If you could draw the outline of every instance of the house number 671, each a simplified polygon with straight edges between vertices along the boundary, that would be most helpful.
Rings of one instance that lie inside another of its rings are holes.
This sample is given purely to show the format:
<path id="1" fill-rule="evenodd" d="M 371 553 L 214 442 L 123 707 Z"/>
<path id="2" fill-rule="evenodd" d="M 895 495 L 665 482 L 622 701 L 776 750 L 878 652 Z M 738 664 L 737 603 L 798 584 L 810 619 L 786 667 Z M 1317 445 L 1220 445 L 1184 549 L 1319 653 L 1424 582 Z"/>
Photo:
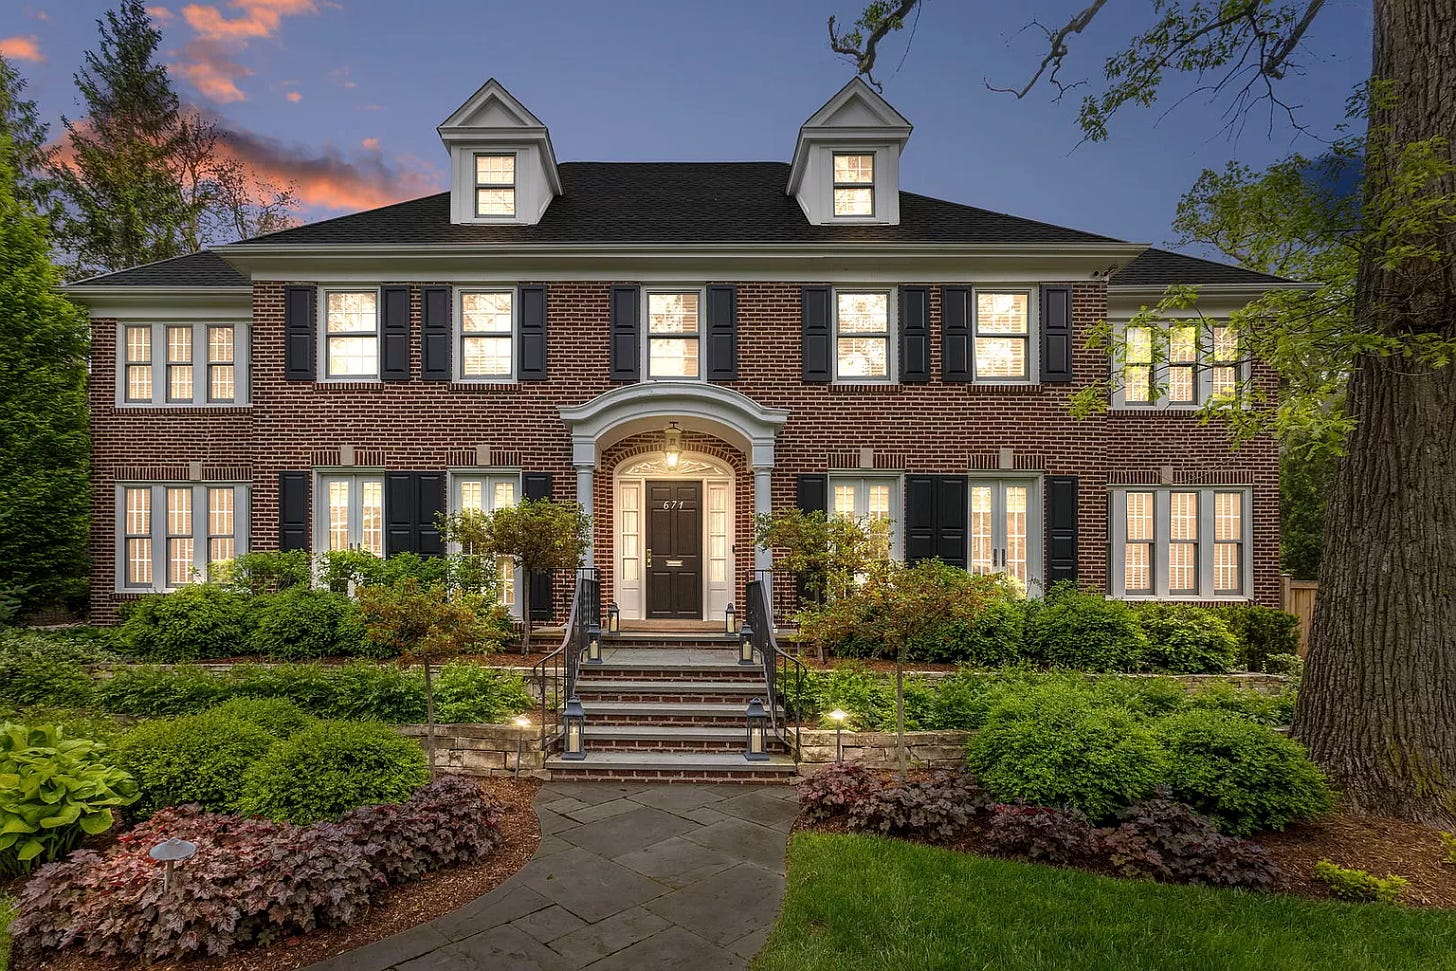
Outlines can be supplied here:
<path id="1" fill-rule="evenodd" d="M 685 507 L 685 500 L 664 500 L 661 507 L 665 510 L 681 509 Z"/>

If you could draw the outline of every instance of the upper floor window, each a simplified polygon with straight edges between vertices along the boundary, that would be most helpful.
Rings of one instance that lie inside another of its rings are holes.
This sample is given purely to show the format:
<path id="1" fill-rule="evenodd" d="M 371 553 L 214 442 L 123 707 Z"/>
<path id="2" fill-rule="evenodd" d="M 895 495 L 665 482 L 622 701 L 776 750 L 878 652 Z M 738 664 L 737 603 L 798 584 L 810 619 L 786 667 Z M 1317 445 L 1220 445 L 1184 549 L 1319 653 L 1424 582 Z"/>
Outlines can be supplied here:
<path id="1" fill-rule="evenodd" d="M 379 374 L 379 294 L 376 289 L 362 290 L 325 290 L 324 306 L 326 340 L 325 359 L 325 378 L 377 378 Z"/>
<path id="2" fill-rule="evenodd" d="M 648 345 L 647 350 L 647 377 L 654 378 L 696 379 L 701 375 L 700 308 L 700 291 L 647 292 Z"/>
<path id="3" fill-rule="evenodd" d="M 1176 322 L 1166 326 L 1133 325 L 1125 326 L 1120 349 L 1120 379 L 1113 393 L 1113 405 L 1121 407 L 1152 407 L 1197 408 L 1222 398 L 1237 397 L 1243 369 L 1237 337 L 1232 328 L 1224 325 L 1201 326 L 1196 323 Z"/>
<path id="4" fill-rule="evenodd" d="M 833 158 L 833 212 L 836 217 L 874 215 L 874 153 L 834 153 Z"/>
<path id="5" fill-rule="evenodd" d="M 319 477 L 320 508 L 315 519 L 319 535 L 315 548 L 329 551 L 359 549 L 382 557 L 384 553 L 384 478 L 378 474 L 326 474 Z"/>
<path id="6" fill-rule="evenodd" d="M 491 379 L 509 379 L 513 377 L 514 290 L 462 291 L 460 297 L 460 355 L 459 378 L 466 380 Z"/>
<path id="7" fill-rule="evenodd" d="M 515 217 L 516 209 L 515 167 L 516 159 L 515 154 L 477 154 L 474 159 L 475 165 L 475 212 L 477 216 Z"/>
<path id="8" fill-rule="evenodd" d="M 118 589 L 126 590 L 167 591 L 197 580 L 212 578 L 217 565 L 231 560 L 246 549 L 247 486 L 234 484 L 196 483 L 139 483 L 120 486 L 118 501 Z"/>
<path id="9" fill-rule="evenodd" d="M 184 405 L 235 404 L 245 401 L 244 363 L 246 352 L 246 328 L 235 324 L 172 323 L 168 324 L 128 324 L 123 327 L 120 340 L 122 364 L 118 374 L 120 402 L 130 404 Z"/>
<path id="10" fill-rule="evenodd" d="M 842 381 L 889 381 L 892 373 L 892 304 L 890 291 L 837 291 L 835 306 L 835 379 Z"/>
<path id="11" fill-rule="evenodd" d="M 1250 582 L 1248 550 L 1251 534 L 1247 489 L 1173 487 L 1113 489 L 1112 494 L 1112 588 L 1116 596 L 1214 599 L 1246 596 Z"/>
<path id="12" fill-rule="evenodd" d="M 978 289 L 975 293 L 975 305 L 973 318 L 975 380 L 981 382 L 1025 382 L 1031 380 L 1032 351 L 1031 336 L 1031 295 L 1029 291 L 999 291 Z"/>

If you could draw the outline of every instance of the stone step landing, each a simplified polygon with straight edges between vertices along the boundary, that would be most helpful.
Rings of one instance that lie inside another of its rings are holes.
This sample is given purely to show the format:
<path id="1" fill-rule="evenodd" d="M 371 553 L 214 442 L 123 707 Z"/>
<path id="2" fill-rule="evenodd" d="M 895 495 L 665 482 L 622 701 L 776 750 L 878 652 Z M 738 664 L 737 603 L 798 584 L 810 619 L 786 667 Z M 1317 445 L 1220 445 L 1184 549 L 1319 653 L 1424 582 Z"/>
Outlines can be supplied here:
<path id="1" fill-rule="evenodd" d="M 694 752 L 647 752 L 589 751 L 584 760 L 569 760 L 556 756 L 547 760 L 546 765 L 553 781 L 608 781 L 787 784 L 796 778 L 796 766 L 789 756 L 781 754 L 771 755 L 769 761 L 749 761 L 741 754 Z"/>

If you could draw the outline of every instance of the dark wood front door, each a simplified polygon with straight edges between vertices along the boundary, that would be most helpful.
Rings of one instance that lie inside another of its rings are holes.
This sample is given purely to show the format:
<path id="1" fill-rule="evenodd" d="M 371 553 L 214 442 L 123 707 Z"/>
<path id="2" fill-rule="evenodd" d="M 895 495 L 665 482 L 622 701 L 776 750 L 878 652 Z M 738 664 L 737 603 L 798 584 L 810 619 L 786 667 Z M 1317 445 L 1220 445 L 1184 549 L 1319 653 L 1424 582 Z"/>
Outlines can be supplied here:
<path id="1" fill-rule="evenodd" d="M 647 557 L 647 618 L 702 619 L 702 583 L 701 560 L 702 529 L 701 510 L 702 487 L 700 482 L 650 482 L 646 483 L 648 509 L 646 541 Z"/>

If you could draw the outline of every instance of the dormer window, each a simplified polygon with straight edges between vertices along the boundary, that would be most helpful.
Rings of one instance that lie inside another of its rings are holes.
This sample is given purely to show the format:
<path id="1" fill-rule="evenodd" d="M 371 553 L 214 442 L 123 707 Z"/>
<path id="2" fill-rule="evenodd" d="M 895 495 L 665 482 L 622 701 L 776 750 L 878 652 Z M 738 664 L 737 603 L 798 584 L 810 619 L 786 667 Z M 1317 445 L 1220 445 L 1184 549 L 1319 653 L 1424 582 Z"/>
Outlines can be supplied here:
<path id="1" fill-rule="evenodd" d="M 874 153 L 835 153 L 833 157 L 833 212 L 836 217 L 872 217 L 874 213 Z"/>
<path id="2" fill-rule="evenodd" d="M 515 163 L 515 154 L 476 154 L 475 159 L 475 213 L 481 217 L 514 217 L 516 212 Z"/>

